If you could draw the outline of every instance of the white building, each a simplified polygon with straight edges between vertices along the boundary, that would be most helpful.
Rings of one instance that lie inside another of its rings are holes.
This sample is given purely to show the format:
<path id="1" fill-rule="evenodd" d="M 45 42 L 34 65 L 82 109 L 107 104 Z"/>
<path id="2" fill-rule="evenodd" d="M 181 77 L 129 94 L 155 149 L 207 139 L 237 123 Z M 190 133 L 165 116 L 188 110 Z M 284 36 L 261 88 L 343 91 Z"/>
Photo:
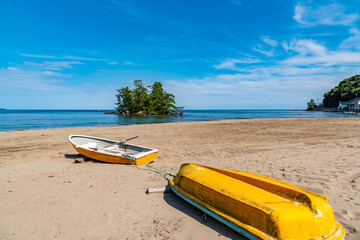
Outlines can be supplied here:
<path id="1" fill-rule="evenodd" d="M 341 109 L 356 110 L 360 110 L 360 97 L 356 97 L 358 98 L 355 98 L 347 102 L 342 102 L 340 101 L 339 103 L 339 107 L 337 108 Z"/>

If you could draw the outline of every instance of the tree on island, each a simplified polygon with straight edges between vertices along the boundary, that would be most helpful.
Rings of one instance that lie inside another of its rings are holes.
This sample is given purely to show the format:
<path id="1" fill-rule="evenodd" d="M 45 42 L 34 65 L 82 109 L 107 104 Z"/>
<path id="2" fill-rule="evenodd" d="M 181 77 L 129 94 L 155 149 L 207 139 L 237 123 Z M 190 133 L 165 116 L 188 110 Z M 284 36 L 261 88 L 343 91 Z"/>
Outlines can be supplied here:
<path id="1" fill-rule="evenodd" d="M 120 89 L 117 89 L 118 93 L 116 96 L 117 98 L 117 108 L 118 113 L 125 115 L 144 114 L 158 115 L 163 114 L 168 114 L 172 113 L 175 106 L 175 95 L 166 92 L 163 88 L 161 82 L 155 81 L 152 86 L 145 87 L 142 80 L 134 80 L 134 89 L 131 90 L 128 86 Z"/>
<path id="2" fill-rule="evenodd" d="M 328 92 L 324 94 L 323 104 L 325 106 L 323 107 L 334 108 L 338 107 L 339 103 L 339 101 L 348 101 L 354 98 L 359 97 L 360 97 L 360 75 L 355 75 L 340 82 L 338 86 L 332 89 Z"/>
<path id="3" fill-rule="evenodd" d="M 317 106 L 314 99 L 311 99 L 307 104 L 307 111 L 315 110 L 313 109 L 317 107 Z"/>

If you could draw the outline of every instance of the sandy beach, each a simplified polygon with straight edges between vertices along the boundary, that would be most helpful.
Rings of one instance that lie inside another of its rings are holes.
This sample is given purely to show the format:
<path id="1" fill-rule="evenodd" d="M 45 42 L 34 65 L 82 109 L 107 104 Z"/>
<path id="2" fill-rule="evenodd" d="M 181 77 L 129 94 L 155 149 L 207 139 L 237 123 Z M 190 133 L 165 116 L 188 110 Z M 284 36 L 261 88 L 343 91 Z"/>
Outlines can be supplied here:
<path id="1" fill-rule="evenodd" d="M 224 225 L 209 217 L 204 221 L 202 212 L 180 199 L 172 193 L 157 193 L 146 195 L 145 190 L 150 187 L 164 186 L 168 183 L 162 176 L 127 165 L 108 164 L 94 161 L 84 160 L 72 147 L 67 139 L 70 134 L 87 135 L 119 140 L 138 135 L 131 143 L 159 149 L 159 157 L 150 165 L 176 174 L 182 163 L 190 162 L 222 168 L 253 172 L 288 182 L 328 197 L 337 219 L 347 230 L 346 239 L 355 240 L 360 238 L 360 119 L 333 119 L 237 120 L 117 126 L 14 131 L 0 132 L 0 195 L 0 239 L 245 239 Z M 74 163 L 75 159 L 81 163 Z"/>

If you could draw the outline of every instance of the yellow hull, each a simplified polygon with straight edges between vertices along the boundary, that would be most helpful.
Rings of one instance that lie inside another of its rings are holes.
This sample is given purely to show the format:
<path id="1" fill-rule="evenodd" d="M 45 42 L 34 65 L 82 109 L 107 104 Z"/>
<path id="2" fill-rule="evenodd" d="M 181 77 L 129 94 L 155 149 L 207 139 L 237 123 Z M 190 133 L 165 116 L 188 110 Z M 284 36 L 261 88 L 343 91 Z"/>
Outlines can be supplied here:
<path id="1" fill-rule="evenodd" d="M 69 136 L 69 140 L 72 145 L 76 151 L 85 156 L 89 158 L 104 162 L 112 163 L 127 164 L 137 165 L 148 164 L 156 159 L 158 155 L 158 151 L 159 150 L 130 144 L 121 143 L 111 140 L 88 136 L 76 135 Z"/>
<path id="2" fill-rule="evenodd" d="M 345 235 L 345 230 L 335 219 L 332 209 L 327 198 L 293 185 L 263 176 L 246 172 L 225 170 L 191 164 L 183 164 L 178 174 L 170 182 L 170 186 L 179 196 L 208 213 L 225 224 L 251 239 L 265 239 L 269 240 L 284 239 L 302 240 L 306 239 L 339 240 L 343 239 Z"/>
<path id="3" fill-rule="evenodd" d="M 89 158 L 104 162 L 120 164 L 128 164 L 137 165 L 148 164 L 155 160 L 158 156 L 158 152 L 147 155 L 138 159 L 134 158 L 134 160 L 130 160 L 129 158 L 125 158 L 120 156 L 109 155 L 102 153 L 97 152 L 93 150 L 89 150 L 82 148 L 76 147 L 76 146 L 72 144 L 75 150 L 79 152 L 81 154 Z"/>

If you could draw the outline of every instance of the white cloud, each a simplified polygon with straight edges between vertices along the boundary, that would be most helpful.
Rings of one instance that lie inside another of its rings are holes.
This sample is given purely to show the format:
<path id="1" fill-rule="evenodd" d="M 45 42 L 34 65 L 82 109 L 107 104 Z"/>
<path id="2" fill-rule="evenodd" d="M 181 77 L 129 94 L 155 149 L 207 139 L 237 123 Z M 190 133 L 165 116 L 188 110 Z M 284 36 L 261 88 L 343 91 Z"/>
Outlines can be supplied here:
<path id="1" fill-rule="evenodd" d="M 77 60 L 94 61 L 110 61 L 107 59 L 91 58 L 87 57 L 83 57 L 71 55 L 67 55 L 57 56 L 48 55 L 32 54 L 21 53 L 20 55 L 25 57 L 38 58 L 55 59 L 60 59 L 73 60 Z"/>
<path id="2" fill-rule="evenodd" d="M 340 48 L 345 49 L 352 49 L 360 51 L 360 31 L 356 28 L 354 27 L 350 29 L 350 34 L 351 32 L 352 36 L 346 39 L 340 44 Z"/>
<path id="3" fill-rule="evenodd" d="M 278 44 L 279 43 L 275 40 L 269 38 L 271 37 L 267 36 L 263 36 L 261 37 L 262 41 L 266 44 L 265 48 L 262 44 L 257 44 L 257 46 L 252 47 L 252 50 L 260 53 L 268 57 L 271 57 L 276 56 L 274 46 L 275 48 Z M 269 50 L 268 51 L 270 45 L 272 48 Z M 267 46 L 268 44 L 269 46 Z"/>
<path id="4" fill-rule="evenodd" d="M 59 92 L 64 91 L 72 91 L 71 89 L 62 86 L 63 81 L 58 78 L 65 77 L 65 76 L 59 73 L 50 71 L 25 71 L 17 68 L 11 67 L 6 68 L 0 68 L 0 86 L 6 87 L 28 89 L 39 91 L 55 91 Z"/>
<path id="5" fill-rule="evenodd" d="M 130 61 L 121 61 L 122 66 L 123 65 L 132 66 L 136 66 L 139 65 L 135 63 Z"/>
<path id="6" fill-rule="evenodd" d="M 294 13 L 293 17 L 301 26 L 305 27 L 309 27 L 317 25 L 343 25 L 348 26 L 356 22 L 359 18 L 359 13 L 346 13 L 346 8 L 342 5 L 337 3 L 333 3 L 329 5 L 319 6 L 316 8 L 312 8 L 299 3 L 295 6 Z"/>
<path id="7" fill-rule="evenodd" d="M 225 106 L 237 108 L 260 108 L 275 107 L 304 108 L 306 101 L 311 98 L 321 97 L 323 93 L 335 86 L 340 80 L 359 73 L 360 65 L 360 52 L 344 49 L 330 50 L 324 45 L 317 41 L 310 39 L 294 39 L 289 42 L 284 41 L 281 45 L 288 54 L 284 59 L 266 61 L 267 57 L 263 59 L 250 58 L 230 58 L 223 60 L 220 64 L 212 66 L 217 69 L 226 69 L 236 71 L 234 74 L 215 74 L 199 79 L 189 79 L 184 82 L 172 80 L 167 82 L 168 85 L 174 92 L 176 96 L 182 96 L 176 100 L 190 107 L 194 107 L 202 108 L 210 105 L 214 107 L 219 103 L 223 103 Z M 356 39 L 352 38 L 343 44 L 343 45 L 355 42 Z M 352 29 L 353 36 L 357 36 L 358 30 Z M 304 105 L 299 106 L 299 103 L 304 103 Z M 193 101 L 197 103 L 195 107 Z M 246 105 L 251 102 L 251 106 Z"/>
<path id="8" fill-rule="evenodd" d="M 349 76 L 345 73 L 327 74 L 327 73 L 312 75 L 282 75 L 281 71 L 273 75 L 272 68 L 264 68 L 262 74 L 256 70 L 250 71 L 246 74 L 237 74 L 215 75 L 201 79 L 189 79 L 186 81 L 166 81 L 165 85 L 171 92 L 175 94 L 177 102 L 189 108 L 232 108 L 239 109 L 243 108 L 247 109 L 262 108 L 304 108 L 307 101 L 311 98 L 319 96 L 334 86 L 341 79 Z"/>
<path id="9" fill-rule="evenodd" d="M 200 79 L 189 79 L 185 82 L 177 81 L 167 81 L 167 83 L 190 92 L 198 94 L 218 93 L 219 92 L 235 95 L 247 95 L 264 93 L 271 95 L 275 92 L 279 92 L 279 90 L 298 91 L 298 90 L 305 91 L 305 90 L 324 89 L 332 87 L 334 82 L 339 80 L 339 75 L 344 75 L 344 72 L 338 72 L 333 69 L 327 69 L 323 68 L 322 71 L 316 68 L 311 69 L 295 68 L 289 69 L 285 67 L 265 67 L 261 69 L 251 69 L 245 73 L 227 74 L 214 75 Z M 346 69 L 350 71 L 355 69 Z M 332 78 L 332 82 L 328 80 Z"/>
<path id="10" fill-rule="evenodd" d="M 241 72 L 241 74 L 226 75 L 228 80 L 234 80 L 240 77 L 253 80 L 257 80 L 267 78 L 274 76 L 282 77 L 283 76 L 303 76 L 325 74 L 333 74 L 337 72 L 341 72 L 345 69 L 351 69 L 351 72 L 360 66 L 360 52 L 340 48 L 340 49 L 333 51 L 328 50 L 325 46 L 311 39 L 294 39 L 289 42 L 291 43 L 283 42 L 282 45 L 284 50 L 290 54 L 284 59 L 270 62 L 268 61 L 257 59 L 227 59 L 217 65 L 212 66 L 218 69 L 227 69 Z M 355 38 L 345 41 L 342 45 L 353 43 L 358 40 Z M 359 32 L 357 29 L 352 29 L 353 36 L 358 36 Z M 242 64 L 241 67 L 235 64 Z"/>
<path id="11" fill-rule="evenodd" d="M 243 64 L 258 63 L 262 61 L 259 59 L 253 59 L 246 58 L 242 59 L 227 59 L 220 64 L 219 65 L 215 65 L 212 67 L 215 67 L 217 69 L 227 69 L 239 71 L 243 68 L 241 68 L 235 65 L 238 64 Z"/>
<path id="12" fill-rule="evenodd" d="M 292 54 L 287 57 L 286 59 L 273 62 L 270 68 L 274 69 L 280 73 L 285 73 L 280 69 L 290 70 L 294 71 L 294 69 L 302 70 L 306 68 L 308 72 L 310 68 L 319 69 L 319 73 L 324 70 L 324 67 L 339 66 L 360 66 L 360 52 L 341 49 L 334 51 L 330 51 L 324 46 L 314 40 L 304 39 L 294 39 L 289 43 L 285 42 L 281 43 L 285 51 Z M 269 62 L 258 59 L 251 61 L 245 61 L 241 59 L 227 59 L 220 64 L 213 66 L 217 69 L 227 69 L 242 72 L 247 71 L 250 69 L 255 69 L 262 70 L 261 64 L 253 67 L 252 63 L 263 63 L 269 65 Z M 358 46 L 354 44 L 355 40 L 358 41 L 358 39 L 354 37 L 351 41 L 344 41 L 342 45 L 348 44 L 352 46 Z M 353 29 L 354 36 L 358 36 L 359 33 L 357 29 Z M 237 63 L 245 63 L 241 68 L 235 65 Z M 266 70 L 269 72 L 276 73 L 270 70 Z M 254 75 L 254 72 L 250 73 Z"/>
<path id="13" fill-rule="evenodd" d="M 137 66 L 139 65 L 135 63 L 130 61 L 111 61 L 110 63 L 109 61 L 109 65 L 118 65 L 133 66 Z"/>
<path id="14" fill-rule="evenodd" d="M 263 50 L 261 46 L 261 45 L 256 46 L 258 47 L 253 47 L 252 50 L 260 53 L 268 57 L 276 56 L 275 55 L 274 51 L 273 49 L 269 50 Z"/>
<path id="15" fill-rule="evenodd" d="M 328 66 L 340 66 L 338 65 L 347 66 L 360 66 L 360 52 L 354 51 L 350 51 L 344 48 L 356 47 L 359 45 L 356 44 L 360 39 L 357 39 L 360 37 L 357 29 L 352 29 L 352 33 L 354 34 L 353 38 L 351 37 L 346 40 L 341 44 L 339 49 L 335 51 L 330 51 L 324 46 L 313 40 L 303 39 L 294 39 L 288 44 L 287 42 L 283 42 L 282 46 L 283 46 L 286 52 L 294 52 L 297 54 L 287 58 L 280 63 L 295 66 L 307 67 L 315 65 L 319 67 Z"/>
<path id="16" fill-rule="evenodd" d="M 94 84 L 82 83 L 76 84 L 66 81 L 69 77 L 68 75 L 50 71 L 40 71 L 24 70 L 12 67 L 0 68 L 0 97 L 0 101 L 3 106 L 9 108 L 36 109 L 64 109 L 68 108 L 77 109 L 109 109 L 113 108 L 113 99 L 116 93 L 116 88 L 109 89 L 104 86 L 102 81 L 97 81 L 102 84 Z M 18 98 L 21 94 L 22 98 Z"/>
<path id="17" fill-rule="evenodd" d="M 284 40 L 281 44 L 281 45 L 286 52 L 289 53 L 290 48 L 288 43 L 285 41 Z"/>
<path id="18" fill-rule="evenodd" d="M 61 58 L 71 60 L 78 60 L 93 61 L 107 61 L 107 59 L 92 58 L 84 57 L 74 56 L 70 55 L 66 55 L 59 58 Z"/>
<path id="19" fill-rule="evenodd" d="M 276 47 L 278 44 L 279 43 L 275 40 L 269 38 L 271 37 L 267 36 L 264 36 L 260 38 L 267 44 L 273 47 Z"/>
<path id="20" fill-rule="evenodd" d="M 41 55 L 31 54 L 21 53 L 20 55 L 22 56 L 34 58 L 43 58 L 54 59 L 58 57 L 47 55 Z"/>
<path id="21" fill-rule="evenodd" d="M 329 66 L 348 65 L 359 66 L 360 68 L 360 52 L 355 52 L 331 51 L 333 52 L 328 52 L 322 55 L 316 56 L 297 56 L 291 57 L 283 61 L 284 64 L 299 66 L 308 66 L 312 65 L 325 66 L 331 67 Z"/>
<path id="22" fill-rule="evenodd" d="M 32 62 L 24 62 L 25 64 L 36 68 L 43 69 L 51 70 L 60 71 L 67 68 L 73 68 L 73 64 L 74 65 L 84 64 L 82 62 L 74 61 L 56 61 L 52 62 L 48 61 L 45 61 L 40 63 Z"/>
<path id="23" fill-rule="evenodd" d="M 302 55 L 323 55 L 327 52 L 327 48 L 313 40 L 303 39 L 293 39 L 289 44 L 285 43 L 283 43 L 283 48 L 284 46 L 285 51 L 289 52 L 289 50 L 294 51 Z"/>
<path id="24" fill-rule="evenodd" d="M 125 65 L 137 66 L 138 65 L 134 63 L 129 61 L 117 61 L 109 59 L 103 58 L 98 58 L 86 57 L 71 55 L 62 55 L 54 56 L 50 55 L 30 54 L 22 53 L 18 55 L 20 55 L 25 57 L 34 58 L 56 59 L 61 61 L 52 62 L 49 61 L 41 63 L 37 63 L 29 61 L 25 61 L 26 64 L 38 67 L 42 67 L 45 69 L 56 70 L 60 70 L 63 68 L 70 68 L 74 67 L 71 65 L 80 64 L 84 64 L 78 61 L 103 61 L 108 62 L 109 65 L 114 65 L 118 64 Z M 62 61 L 63 60 L 75 60 L 73 61 Z"/>
<path id="25" fill-rule="evenodd" d="M 217 74 L 200 79 L 188 79 L 186 82 L 170 81 L 172 86 L 176 86 L 180 88 L 185 89 L 193 94 L 215 94 L 220 93 L 234 95 L 258 95 L 265 94 L 271 96 L 281 91 L 287 91 L 291 92 L 296 91 L 301 91 L 321 89 L 322 90 L 333 86 L 333 82 L 338 80 L 339 71 L 332 68 L 321 67 L 305 68 L 294 66 L 290 66 L 280 63 L 279 64 L 259 67 L 250 67 L 241 69 L 241 73 L 229 74 Z M 346 69 L 346 72 L 350 70 L 355 71 L 354 67 L 353 69 Z M 344 75 L 344 71 L 339 72 Z M 329 78 L 333 80 L 329 82 Z M 308 89 L 310 85 L 312 89 Z"/>
<path id="26" fill-rule="evenodd" d="M 295 13 L 293 17 L 296 21 L 302 24 L 304 24 L 303 20 L 302 19 L 304 14 L 306 10 L 305 11 L 305 7 L 298 3 L 295 7 L 294 11 Z"/>

